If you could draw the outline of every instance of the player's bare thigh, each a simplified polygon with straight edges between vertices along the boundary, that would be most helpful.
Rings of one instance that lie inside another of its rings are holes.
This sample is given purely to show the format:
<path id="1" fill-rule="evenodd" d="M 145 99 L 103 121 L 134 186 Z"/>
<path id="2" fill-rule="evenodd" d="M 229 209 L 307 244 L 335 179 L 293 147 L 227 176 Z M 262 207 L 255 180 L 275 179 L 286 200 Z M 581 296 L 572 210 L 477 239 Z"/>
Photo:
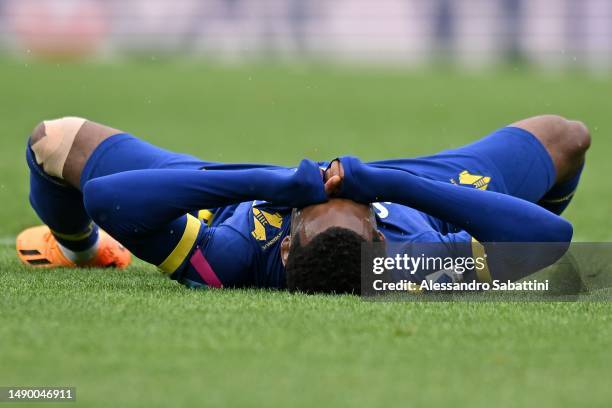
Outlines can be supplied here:
<path id="1" fill-rule="evenodd" d="M 556 115 L 541 115 L 516 122 L 511 125 L 528 131 L 540 140 L 550 155 L 556 169 L 557 176 L 556 183 L 565 181 L 573 177 L 581 168 L 585 160 L 585 156 L 586 152 L 590 146 L 591 140 L 589 131 L 586 125 L 582 121 L 569 120 L 563 117 Z"/>
<path id="2" fill-rule="evenodd" d="M 80 188 L 80 177 L 83 169 L 87 161 L 98 145 L 108 138 L 116 134 L 122 133 L 120 130 L 94 122 L 86 120 L 77 132 L 64 164 L 63 163 L 62 177 L 65 182 L 78 189 Z M 33 146 L 47 136 L 46 122 L 42 122 L 34 128 L 31 138 L 31 145 Z"/>

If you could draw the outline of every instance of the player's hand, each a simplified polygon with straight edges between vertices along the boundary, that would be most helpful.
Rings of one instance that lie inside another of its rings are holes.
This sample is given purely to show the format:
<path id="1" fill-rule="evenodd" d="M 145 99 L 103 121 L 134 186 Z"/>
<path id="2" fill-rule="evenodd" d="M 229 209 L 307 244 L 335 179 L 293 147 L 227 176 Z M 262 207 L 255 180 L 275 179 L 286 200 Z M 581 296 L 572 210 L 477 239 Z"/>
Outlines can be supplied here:
<path id="1" fill-rule="evenodd" d="M 297 168 L 282 186 L 282 190 L 277 193 L 273 199 L 269 200 L 274 203 L 296 208 L 301 208 L 309 205 L 321 203 L 327 201 L 328 197 L 325 191 L 323 179 L 324 176 L 317 163 L 310 160 L 303 159 Z"/>
<path id="2" fill-rule="evenodd" d="M 349 156 L 344 156 L 336 160 L 338 163 L 334 169 L 338 168 L 338 175 L 340 179 L 339 191 L 336 196 L 362 203 L 370 203 L 380 201 L 377 191 L 380 186 L 384 181 L 384 175 L 377 175 L 377 169 L 369 166 L 361 162 L 358 158 Z M 330 172 L 330 177 L 330 182 L 335 174 Z"/>
<path id="3" fill-rule="evenodd" d="M 344 170 L 341 161 L 337 159 L 333 160 L 325 171 L 323 175 L 325 191 L 328 197 L 333 197 L 337 196 L 341 193 L 342 187 L 342 183 L 344 179 Z"/>

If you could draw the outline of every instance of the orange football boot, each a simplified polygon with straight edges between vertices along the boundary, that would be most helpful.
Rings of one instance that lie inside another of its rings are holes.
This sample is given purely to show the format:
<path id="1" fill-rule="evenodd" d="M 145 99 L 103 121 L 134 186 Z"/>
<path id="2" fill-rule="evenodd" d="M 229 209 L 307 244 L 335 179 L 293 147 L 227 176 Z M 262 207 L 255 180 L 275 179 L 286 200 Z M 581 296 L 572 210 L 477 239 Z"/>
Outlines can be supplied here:
<path id="1" fill-rule="evenodd" d="M 26 229 L 18 235 L 16 242 L 17 254 L 22 263 L 30 266 L 51 268 L 58 267 L 107 267 L 126 268 L 131 262 L 131 253 L 104 231 L 100 229 L 99 234 L 98 252 L 93 259 L 86 263 L 77 265 L 66 257 L 59 247 L 57 242 L 50 229 L 45 225 Z"/>

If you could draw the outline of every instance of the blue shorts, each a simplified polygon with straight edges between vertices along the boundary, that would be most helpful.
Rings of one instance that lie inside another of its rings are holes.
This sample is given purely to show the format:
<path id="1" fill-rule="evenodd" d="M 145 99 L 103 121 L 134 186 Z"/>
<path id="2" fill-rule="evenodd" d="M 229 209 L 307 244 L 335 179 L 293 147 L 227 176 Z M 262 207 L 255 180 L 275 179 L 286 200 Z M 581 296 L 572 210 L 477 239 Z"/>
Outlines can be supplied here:
<path id="1" fill-rule="evenodd" d="M 409 171 L 422 177 L 462 185 L 471 185 L 476 188 L 507 194 L 536 203 L 555 185 L 556 172 L 552 159 L 540 141 L 528 131 L 514 127 L 504 127 L 473 143 L 462 147 L 441 152 L 437 154 L 413 159 L 402 159 L 378 161 L 371 164 L 397 168 Z"/>

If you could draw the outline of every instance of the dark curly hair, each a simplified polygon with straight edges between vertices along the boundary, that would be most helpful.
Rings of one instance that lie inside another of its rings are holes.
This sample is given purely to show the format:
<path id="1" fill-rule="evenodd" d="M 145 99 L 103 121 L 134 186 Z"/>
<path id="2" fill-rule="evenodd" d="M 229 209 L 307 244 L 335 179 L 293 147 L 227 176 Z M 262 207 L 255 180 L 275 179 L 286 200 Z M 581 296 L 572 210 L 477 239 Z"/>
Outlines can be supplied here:
<path id="1" fill-rule="evenodd" d="M 288 257 L 286 268 L 287 288 L 293 292 L 298 291 L 306 293 L 331 293 L 340 294 L 344 293 L 359 294 L 361 289 L 361 246 L 366 240 L 354 231 L 339 227 L 331 227 L 313 238 L 307 245 L 302 246 L 299 239 L 299 234 L 295 234 Z M 379 241 L 376 231 L 374 241 Z"/>

